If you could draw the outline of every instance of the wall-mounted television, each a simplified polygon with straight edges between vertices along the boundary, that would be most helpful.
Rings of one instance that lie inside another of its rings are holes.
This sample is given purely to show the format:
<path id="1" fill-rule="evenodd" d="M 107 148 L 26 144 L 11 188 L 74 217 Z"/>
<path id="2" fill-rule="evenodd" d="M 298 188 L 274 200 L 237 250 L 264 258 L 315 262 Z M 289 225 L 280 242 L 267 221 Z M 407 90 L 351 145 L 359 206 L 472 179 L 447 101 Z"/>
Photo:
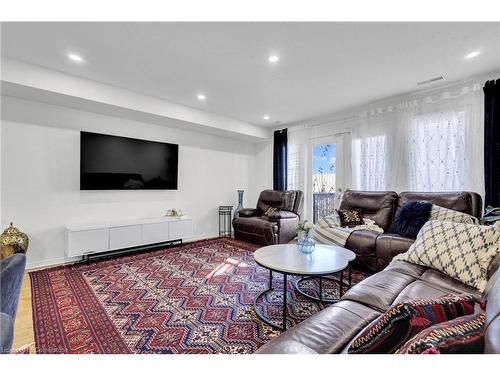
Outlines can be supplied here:
<path id="1" fill-rule="evenodd" d="M 111 190 L 166 189 L 170 190 L 177 189 L 178 183 L 178 145 L 116 136 L 85 132 L 81 132 L 80 139 L 81 164 L 80 169 L 80 190 Z"/>

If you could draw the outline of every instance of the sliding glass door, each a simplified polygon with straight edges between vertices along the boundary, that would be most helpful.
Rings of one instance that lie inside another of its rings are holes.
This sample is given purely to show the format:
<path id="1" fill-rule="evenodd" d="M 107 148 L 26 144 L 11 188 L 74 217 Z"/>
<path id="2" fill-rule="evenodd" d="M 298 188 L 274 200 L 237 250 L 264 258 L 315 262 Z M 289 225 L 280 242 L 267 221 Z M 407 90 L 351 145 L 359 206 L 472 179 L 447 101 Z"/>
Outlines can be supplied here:
<path id="1" fill-rule="evenodd" d="M 312 219 L 315 224 L 320 218 L 333 214 L 338 206 L 339 199 L 344 189 L 344 136 L 341 134 L 332 136 L 317 138 L 312 138 L 310 146 L 310 160 L 309 177 L 310 189 L 307 189 L 309 194 L 307 198 L 312 210 Z"/>

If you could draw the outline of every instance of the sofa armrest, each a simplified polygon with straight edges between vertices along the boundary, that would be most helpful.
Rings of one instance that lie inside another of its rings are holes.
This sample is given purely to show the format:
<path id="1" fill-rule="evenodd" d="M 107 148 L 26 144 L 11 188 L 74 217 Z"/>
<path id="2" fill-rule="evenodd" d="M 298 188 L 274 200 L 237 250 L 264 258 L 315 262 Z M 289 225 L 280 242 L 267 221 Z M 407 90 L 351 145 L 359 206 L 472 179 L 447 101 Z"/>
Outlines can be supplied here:
<path id="1" fill-rule="evenodd" d="M 238 212 L 239 216 L 242 217 L 249 217 L 260 216 L 260 210 L 252 208 L 244 208 L 239 211 Z"/>
<path id="2" fill-rule="evenodd" d="M 271 213 L 267 216 L 268 218 L 269 219 L 275 221 L 273 220 L 289 219 L 293 219 L 298 217 L 298 215 L 293 212 L 285 210 L 279 210 Z"/>
<path id="3" fill-rule="evenodd" d="M 415 240 L 413 239 L 394 234 L 382 234 L 377 237 L 376 242 L 377 272 L 386 267 L 392 260 L 396 255 L 406 252 L 414 242 Z"/>
<path id="4" fill-rule="evenodd" d="M 0 302 L 0 311 L 9 315 L 15 320 L 20 291 L 24 273 L 26 261 L 26 256 L 21 253 L 17 253 L 0 261 L 0 283 L 1 287 Z"/>

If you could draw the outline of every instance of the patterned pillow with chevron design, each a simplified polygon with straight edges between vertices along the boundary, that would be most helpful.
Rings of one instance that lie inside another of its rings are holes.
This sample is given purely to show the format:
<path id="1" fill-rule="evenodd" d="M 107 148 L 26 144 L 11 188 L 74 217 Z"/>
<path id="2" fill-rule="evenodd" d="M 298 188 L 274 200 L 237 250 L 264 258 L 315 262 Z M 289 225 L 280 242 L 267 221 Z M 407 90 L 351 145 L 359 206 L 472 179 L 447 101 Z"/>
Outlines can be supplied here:
<path id="1" fill-rule="evenodd" d="M 473 313 L 476 302 L 475 296 L 471 294 L 465 294 L 461 295 L 449 295 L 434 299 L 411 300 L 394 305 L 361 332 L 361 333 L 351 344 L 348 350 L 348 354 L 391 353 L 400 347 L 403 343 L 423 330 L 435 324 Z"/>
<path id="2" fill-rule="evenodd" d="M 401 260 L 416 264 L 430 267 L 440 271 L 459 281 L 476 288 L 482 292 L 487 284 L 487 270 L 494 257 L 500 253 L 500 231 L 494 227 L 466 224 L 447 221 L 439 221 L 431 220 L 424 225 L 418 234 L 416 239 L 407 252 L 394 257 L 394 260 Z"/>
<path id="3" fill-rule="evenodd" d="M 438 324 L 432 326 L 419 333 L 399 348 L 395 354 L 479 354 L 484 352 L 485 318 L 485 312 L 477 314 L 464 316 Z"/>
<path id="4" fill-rule="evenodd" d="M 433 204 L 430 213 L 429 220 L 450 221 L 454 222 L 470 224 L 474 224 L 479 225 L 479 220 L 475 217 L 471 215 L 458 211 L 446 208 Z"/>

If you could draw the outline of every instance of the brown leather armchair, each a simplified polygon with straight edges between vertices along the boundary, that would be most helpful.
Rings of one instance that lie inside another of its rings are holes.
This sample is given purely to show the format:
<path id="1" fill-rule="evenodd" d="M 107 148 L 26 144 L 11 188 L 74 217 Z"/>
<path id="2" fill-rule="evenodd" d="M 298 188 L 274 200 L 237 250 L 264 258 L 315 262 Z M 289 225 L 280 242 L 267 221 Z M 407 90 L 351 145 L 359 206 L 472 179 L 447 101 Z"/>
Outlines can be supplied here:
<path id="1" fill-rule="evenodd" d="M 294 191 L 287 191 L 265 190 L 260 193 L 256 208 L 245 208 L 237 212 L 233 221 L 234 234 L 236 239 L 265 246 L 274 244 L 287 243 L 297 236 L 297 231 L 296 227 L 300 220 L 303 201 L 303 192 L 298 190 Z M 276 210 L 268 210 L 273 207 Z"/>

